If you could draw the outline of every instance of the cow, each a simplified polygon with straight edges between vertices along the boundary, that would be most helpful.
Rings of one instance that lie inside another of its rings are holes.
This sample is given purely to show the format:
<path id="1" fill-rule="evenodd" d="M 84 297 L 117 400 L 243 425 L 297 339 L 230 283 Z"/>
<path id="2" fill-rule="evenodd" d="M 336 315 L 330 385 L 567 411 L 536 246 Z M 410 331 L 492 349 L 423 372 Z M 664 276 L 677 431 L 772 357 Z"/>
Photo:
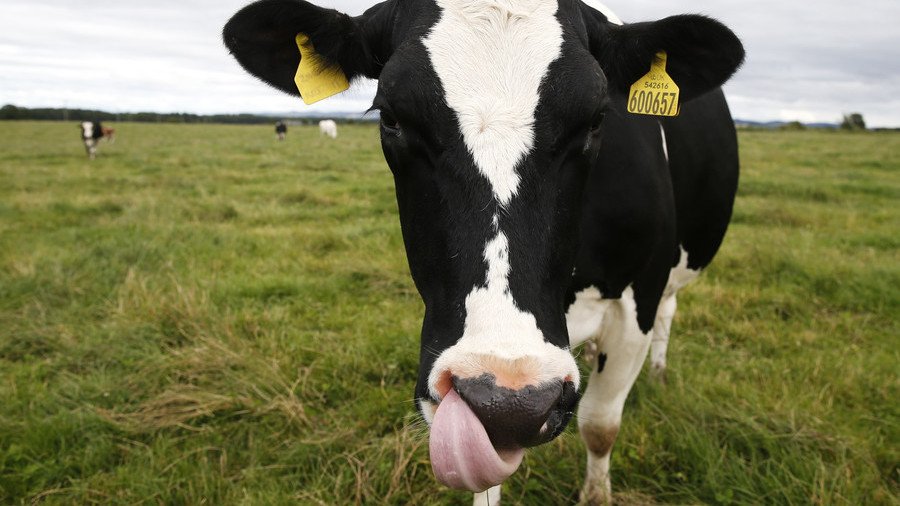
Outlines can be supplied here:
<path id="1" fill-rule="evenodd" d="M 106 127 L 101 127 L 102 138 L 111 143 L 115 143 L 115 129 Z"/>
<path id="2" fill-rule="evenodd" d="M 104 129 L 99 121 L 83 121 L 79 126 L 83 143 L 88 157 L 93 160 L 96 156 L 96 149 L 99 142 L 104 136 L 103 131 Z"/>
<path id="3" fill-rule="evenodd" d="M 327 119 L 325 120 L 321 120 L 318 125 L 319 129 L 321 135 L 325 135 L 333 139 L 337 138 L 337 126 L 334 120 Z"/>
<path id="4" fill-rule="evenodd" d="M 580 498 L 590 505 L 610 502 L 610 454 L 619 429 L 624 403 L 649 353 L 654 373 L 661 378 L 678 291 L 711 262 L 723 239 L 730 217 L 738 180 L 737 136 L 721 87 L 743 63 L 744 49 L 738 37 L 722 23 L 702 15 L 678 15 L 651 22 L 624 23 L 603 5 L 576 0 L 387 0 L 354 17 L 300 0 L 261 0 L 238 11 L 223 28 L 224 44 L 244 69 L 280 91 L 298 96 L 299 41 L 310 41 L 323 68 L 340 71 L 350 80 L 365 77 L 379 80 L 372 108 L 380 111 L 380 142 L 394 180 L 401 229 L 412 279 L 424 303 L 418 378 L 413 398 L 430 428 L 429 449 L 433 473 L 442 484 L 475 492 L 476 504 L 497 504 L 501 483 L 517 469 L 527 448 L 549 442 L 564 430 L 578 406 L 578 428 L 587 449 L 586 477 Z M 631 89 L 652 67 L 661 64 L 679 91 L 680 106 L 668 101 L 677 118 L 630 113 Z M 593 361 L 584 393 L 572 348 L 586 342 Z"/>
<path id="5" fill-rule="evenodd" d="M 287 125 L 282 121 L 278 121 L 275 125 L 275 131 L 277 140 L 282 141 L 285 139 L 287 131 Z"/>

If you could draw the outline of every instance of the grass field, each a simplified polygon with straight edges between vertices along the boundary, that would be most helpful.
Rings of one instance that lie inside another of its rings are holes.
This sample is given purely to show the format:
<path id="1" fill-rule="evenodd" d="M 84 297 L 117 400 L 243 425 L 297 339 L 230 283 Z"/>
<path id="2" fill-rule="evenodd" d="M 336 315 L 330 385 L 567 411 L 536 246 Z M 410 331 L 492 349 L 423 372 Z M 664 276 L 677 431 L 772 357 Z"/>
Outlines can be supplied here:
<path id="1" fill-rule="evenodd" d="M 117 143 L 101 145 L 97 161 L 86 160 L 74 123 L 0 122 L 0 504 L 467 504 L 472 496 L 438 487 L 431 475 L 425 430 L 411 413 L 422 306 L 407 272 L 390 175 L 372 126 L 343 127 L 335 143 L 306 128 L 292 128 L 285 143 L 274 142 L 271 126 L 224 126 L 117 124 Z M 703 278 L 682 294 L 670 348 L 669 384 L 660 388 L 642 376 L 631 395 L 613 458 L 613 486 L 620 503 L 709 504 L 899 504 L 900 486 L 900 134 L 808 132 L 741 132 L 743 175 L 734 221 L 721 253 Z M 584 449 L 572 426 L 561 438 L 531 453 L 505 488 L 506 504 L 544 505 L 574 503 L 582 480 Z"/>

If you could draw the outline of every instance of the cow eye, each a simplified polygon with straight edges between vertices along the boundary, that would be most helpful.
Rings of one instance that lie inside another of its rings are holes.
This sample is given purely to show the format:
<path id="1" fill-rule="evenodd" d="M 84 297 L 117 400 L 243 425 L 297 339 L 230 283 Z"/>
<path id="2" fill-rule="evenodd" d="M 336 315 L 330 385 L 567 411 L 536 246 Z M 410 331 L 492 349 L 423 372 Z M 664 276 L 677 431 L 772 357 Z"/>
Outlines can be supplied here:
<path id="1" fill-rule="evenodd" d="M 591 124 L 590 130 L 590 134 L 595 136 L 599 135 L 602 124 L 605 117 L 605 113 L 601 112 L 594 119 Z"/>
<path id="2" fill-rule="evenodd" d="M 385 134 L 399 136 L 401 131 L 399 123 L 393 115 L 387 111 L 381 109 L 380 116 L 380 124 L 382 129 Z"/>

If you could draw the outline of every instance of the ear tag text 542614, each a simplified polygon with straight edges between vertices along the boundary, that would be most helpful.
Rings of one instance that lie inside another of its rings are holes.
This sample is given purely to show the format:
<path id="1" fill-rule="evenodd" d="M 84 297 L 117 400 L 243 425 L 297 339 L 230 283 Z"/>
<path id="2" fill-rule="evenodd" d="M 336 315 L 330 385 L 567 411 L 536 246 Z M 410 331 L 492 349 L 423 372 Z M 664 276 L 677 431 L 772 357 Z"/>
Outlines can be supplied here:
<path id="1" fill-rule="evenodd" d="M 340 66 L 336 64 L 330 64 L 315 52 L 313 45 L 306 34 L 298 33 L 295 38 L 301 57 L 294 79 L 295 83 L 303 101 L 309 105 L 349 89 L 349 83 L 346 76 Z"/>
<path id="2" fill-rule="evenodd" d="M 676 116 L 680 113 L 679 96 L 679 88 L 666 72 L 667 53 L 663 51 L 657 53 L 651 65 L 650 71 L 632 85 L 628 97 L 627 111 L 636 114 L 663 116 Z"/>

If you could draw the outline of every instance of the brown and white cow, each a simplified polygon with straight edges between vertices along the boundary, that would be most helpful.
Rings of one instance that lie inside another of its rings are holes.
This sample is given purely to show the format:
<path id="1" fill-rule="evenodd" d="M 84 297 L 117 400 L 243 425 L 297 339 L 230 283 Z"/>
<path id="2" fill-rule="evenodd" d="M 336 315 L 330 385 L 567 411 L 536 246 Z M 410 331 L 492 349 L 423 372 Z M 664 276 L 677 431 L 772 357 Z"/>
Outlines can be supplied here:
<path id="1" fill-rule="evenodd" d="M 104 129 L 99 121 L 82 121 L 79 126 L 82 140 L 87 154 L 90 159 L 94 159 L 96 156 L 96 150 L 99 142 L 104 136 Z"/>

